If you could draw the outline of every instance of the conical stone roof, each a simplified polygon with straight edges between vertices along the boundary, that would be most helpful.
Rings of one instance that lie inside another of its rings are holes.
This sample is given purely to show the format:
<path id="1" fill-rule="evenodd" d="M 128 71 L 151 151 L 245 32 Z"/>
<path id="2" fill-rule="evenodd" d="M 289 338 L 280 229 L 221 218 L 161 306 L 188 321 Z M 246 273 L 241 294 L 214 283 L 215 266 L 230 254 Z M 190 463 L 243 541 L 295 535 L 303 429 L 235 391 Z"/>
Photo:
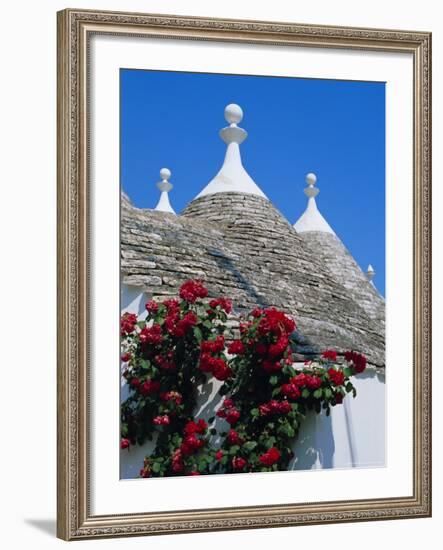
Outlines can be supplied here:
<path id="1" fill-rule="evenodd" d="M 326 221 L 318 209 L 316 203 L 316 197 L 320 190 L 314 187 L 317 180 L 315 174 L 311 173 L 306 176 L 307 187 L 304 191 L 308 198 L 308 204 L 306 210 L 295 224 L 294 228 L 309 248 L 312 254 L 316 256 L 327 269 L 331 276 L 348 291 L 349 295 L 376 323 L 380 332 L 384 336 L 385 318 L 385 302 L 383 298 L 359 266 L 345 246 Z"/>

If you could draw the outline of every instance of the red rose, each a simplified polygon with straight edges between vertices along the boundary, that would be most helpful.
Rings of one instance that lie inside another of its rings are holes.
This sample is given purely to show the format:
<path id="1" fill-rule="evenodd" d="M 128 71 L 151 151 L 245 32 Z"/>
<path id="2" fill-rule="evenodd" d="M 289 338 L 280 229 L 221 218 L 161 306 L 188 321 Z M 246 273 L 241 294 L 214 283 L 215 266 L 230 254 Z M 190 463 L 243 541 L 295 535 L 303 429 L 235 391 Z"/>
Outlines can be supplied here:
<path id="1" fill-rule="evenodd" d="M 218 306 L 227 313 L 229 314 L 232 310 L 232 303 L 230 300 L 223 298 L 217 298 L 219 299 L 214 299 L 209 302 L 209 306 L 214 309 Z"/>
<path id="2" fill-rule="evenodd" d="M 144 478 L 150 477 L 151 475 L 151 471 L 149 467 L 147 466 L 146 466 L 140 470 L 140 476 Z"/>
<path id="3" fill-rule="evenodd" d="M 222 450 L 218 450 L 215 454 L 215 457 L 217 461 L 221 461 L 222 457 L 223 459 L 224 454 Z"/>
<path id="4" fill-rule="evenodd" d="M 259 412 L 261 416 L 266 416 L 272 413 L 271 408 L 268 404 L 263 404 L 259 406 Z"/>
<path id="5" fill-rule="evenodd" d="M 322 356 L 323 358 L 328 360 L 335 361 L 337 360 L 337 353 L 335 350 L 329 349 L 330 350 L 325 350 L 322 354 Z"/>
<path id="6" fill-rule="evenodd" d="M 339 386 L 343 384 L 345 378 L 343 373 L 341 370 L 337 370 L 333 368 L 331 368 L 327 371 L 331 381 L 337 386 Z"/>
<path id="7" fill-rule="evenodd" d="M 180 338 L 184 336 L 189 330 L 191 328 L 198 322 L 197 316 L 192 312 L 188 312 L 182 319 L 175 323 L 175 327 L 172 323 L 172 328 L 167 330 L 175 336 Z M 177 320 L 175 319 L 174 323 Z"/>
<path id="8" fill-rule="evenodd" d="M 190 455 L 200 448 L 205 445 L 205 441 L 197 438 L 195 434 L 187 435 L 181 445 L 180 449 L 183 455 Z"/>
<path id="9" fill-rule="evenodd" d="M 136 377 L 135 377 L 130 380 L 130 385 L 135 388 L 137 388 L 139 387 L 141 383 L 139 379 Z"/>
<path id="10" fill-rule="evenodd" d="M 336 404 L 342 404 L 343 400 L 343 395 L 339 392 L 338 392 L 334 394 L 334 396 Z"/>
<path id="11" fill-rule="evenodd" d="M 177 311 L 179 308 L 179 303 L 177 299 L 168 299 L 163 301 L 163 306 L 164 304 L 167 309 L 168 313 L 171 313 Z"/>
<path id="12" fill-rule="evenodd" d="M 163 393 L 159 396 L 165 401 L 173 401 L 177 404 L 175 405 L 180 405 L 182 402 L 182 396 L 179 392 L 175 391 L 170 391 L 168 392 Z"/>
<path id="13" fill-rule="evenodd" d="M 176 449 L 178 450 L 175 450 L 172 456 L 172 470 L 176 473 L 182 472 L 184 468 L 183 459 L 182 454 L 180 449 Z"/>
<path id="14" fill-rule="evenodd" d="M 263 310 L 259 308 L 255 308 L 255 309 L 251 311 L 250 315 L 255 318 L 256 318 L 260 317 L 263 313 Z"/>
<path id="15" fill-rule="evenodd" d="M 161 326 L 158 324 L 154 324 L 150 327 L 144 327 L 141 331 L 139 337 L 141 344 L 147 344 L 158 345 L 163 341 L 162 330 Z"/>
<path id="16" fill-rule="evenodd" d="M 282 401 L 272 400 L 259 406 L 259 411 L 261 416 L 266 416 L 270 414 L 285 414 L 291 411 L 293 406 L 287 401 Z"/>
<path id="17" fill-rule="evenodd" d="M 276 463 L 280 458 L 281 455 L 279 450 L 277 448 L 273 447 L 272 447 L 265 453 L 259 456 L 259 459 L 261 463 L 265 466 L 269 467 Z"/>
<path id="18" fill-rule="evenodd" d="M 169 352 L 168 354 L 167 352 L 166 357 L 165 357 L 159 354 L 154 357 L 154 360 L 157 365 L 161 368 L 165 370 L 171 371 L 176 369 L 177 367 L 173 359 L 173 353 Z"/>
<path id="19" fill-rule="evenodd" d="M 202 352 L 217 353 L 223 351 L 225 344 L 224 338 L 223 335 L 218 335 L 215 340 L 204 341 L 200 343 L 200 348 Z"/>
<path id="20" fill-rule="evenodd" d="M 226 380 L 232 376 L 232 371 L 223 360 L 218 358 L 214 358 L 212 365 L 212 372 L 215 378 L 221 381 Z"/>
<path id="21" fill-rule="evenodd" d="M 202 372 L 206 372 L 207 373 L 212 372 L 213 368 L 213 364 L 212 363 L 213 359 L 211 355 L 210 354 L 205 352 L 206 353 L 201 353 L 199 363 L 199 368 Z"/>
<path id="22" fill-rule="evenodd" d="M 121 449 L 125 449 L 130 447 L 130 440 L 126 438 L 122 438 L 120 443 L 120 447 Z"/>
<path id="23" fill-rule="evenodd" d="M 202 419 L 199 419 L 197 423 L 193 421 L 189 421 L 186 425 L 183 431 L 187 434 L 193 434 L 197 433 L 200 434 L 204 434 L 208 426 L 206 422 Z"/>
<path id="24" fill-rule="evenodd" d="M 298 386 L 296 384 L 290 383 L 288 384 L 283 384 L 281 387 L 281 393 L 291 399 L 296 399 L 300 397 L 301 393 Z"/>
<path id="25" fill-rule="evenodd" d="M 204 287 L 201 281 L 197 281 L 189 280 L 181 285 L 179 293 L 181 298 L 189 303 L 193 303 L 199 298 L 204 298 L 208 295 L 208 290 Z"/>
<path id="26" fill-rule="evenodd" d="M 266 336 L 270 334 L 278 336 L 291 334 L 295 329 L 295 322 L 282 312 L 274 308 L 269 308 L 264 311 L 264 317 L 260 321 L 258 327 L 258 331 L 261 336 Z"/>
<path id="27" fill-rule="evenodd" d="M 233 408 L 232 408 L 228 410 L 226 415 L 226 419 L 229 424 L 233 425 L 238 421 L 240 417 L 240 413 L 237 409 Z"/>
<path id="28" fill-rule="evenodd" d="M 240 341 L 242 340 L 234 340 L 229 346 L 227 351 L 231 354 L 243 355 L 244 354 L 246 350 L 244 344 Z"/>
<path id="29" fill-rule="evenodd" d="M 124 353 L 121 357 L 121 361 L 124 362 L 129 362 L 132 357 L 133 356 L 129 353 Z"/>
<path id="30" fill-rule="evenodd" d="M 195 471 L 188 472 L 190 473 L 187 475 L 193 476 L 197 476 L 201 475 L 201 473 L 197 471 L 193 470 Z"/>
<path id="31" fill-rule="evenodd" d="M 168 415 L 158 415 L 160 416 L 156 416 L 153 420 L 153 423 L 156 425 L 169 425 L 170 423 L 170 419 Z"/>
<path id="32" fill-rule="evenodd" d="M 140 386 L 139 390 L 142 395 L 149 395 L 156 392 L 160 389 L 160 383 L 157 381 L 153 381 L 149 379 L 148 379 Z"/>
<path id="33" fill-rule="evenodd" d="M 197 430 L 196 428 L 197 433 L 202 434 L 204 434 L 208 426 L 206 422 L 202 419 L 199 419 L 197 423 Z"/>
<path id="34" fill-rule="evenodd" d="M 306 386 L 308 381 L 307 375 L 303 373 L 300 373 L 290 379 L 290 384 L 294 384 L 300 388 Z"/>
<path id="35" fill-rule="evenodd" d="M 223 407 L 227 409 L 230 408 L 234 407 L 234 403 L 232 399 L 230 398 L 225 398 L 223 402 Z"/>
<path id="36" fill-rule="evenodd" d="M 314 390 L 320 388 L 322 384 L 322 380 L 318 376 L 314 376 L 308 375 L 307 376 L 306 384 L 309 389 Z"/>
<path id="37" fill-rule="evenodd" d="M 278 412 L 282 414 L 285 414 L 291 411 L 292 411 L 292 407 L 290 403 L 287 401 L 283 401 L 279 403 L 278 408 Z"/>
<path id="38" fill-rule="evenodd" d="M 121 318 L 120 329 L 121 327 L 121 335 L 124 336 L 128 335 L 134 332 L 137 321 L 137 316 L 134 314 L 129 313 L 125 313 Z"/>
<path id="39" fill-rule="evenodd" d="M 152 300 L 148 302 L 145 305 L 146 310 L 150 313 L 157 313 L 159 308 L 158 303 Z"/>
<path id="40" fill-rule="evenodd" d="M 269 346 L 268 353 L 269 357 L 273 358 L 280 357 L 286 350 L 289 344 L 289 340 L 287 336 L 285 335 L 280 337 L 276 343 Z"/>
<path id="41" fill-rule="evenodd" d="M 234 445 L 238 445 L 243 443 L 243 440 L 234 429 L 230 429 L 227 435 L 227 440 L 229 444 Z"/>
<path id="42" fill-rule="evenodd" d="M 246 466 L 247 462 L 244 458 L 240 457 L 234 457 L 232 460 L 232 466 L 234 470 L 242 470 Z"/>
<path id="43" fill-rule="evenodd" d="M 352 365 L 354 368 L 356 373 L 360 373 L 364 371 L 365 370 L 367 361 L 365 356 L 356 352 L 349 351 L 344 354 L 345 359 L 348 363 L 352 363 Z"/>

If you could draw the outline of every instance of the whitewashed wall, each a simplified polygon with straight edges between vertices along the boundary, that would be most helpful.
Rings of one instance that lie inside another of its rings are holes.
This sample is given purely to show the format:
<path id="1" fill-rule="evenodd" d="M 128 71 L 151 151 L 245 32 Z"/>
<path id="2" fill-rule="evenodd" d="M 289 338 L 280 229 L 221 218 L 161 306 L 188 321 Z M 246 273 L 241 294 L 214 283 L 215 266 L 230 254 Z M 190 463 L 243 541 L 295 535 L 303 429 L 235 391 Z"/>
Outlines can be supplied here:
<path id="1" fill-rule="evenodd" d="M 385 374 L 377 372 L 369 367 L 365 372 L 355 377 L 353 381 L 357 391 L 357 396 L 354 400 L 351 395 L 346 397 L 342 405 L 334 407 L 329 418 L 324 414 L 309 413 L 302 425 L 296 442 L 293 448 L 295 455 L 288 468 L 292 470 L 300 470 L 330 468 L 350 468 L 381 467 L 385 466 Z M 145 445 L 121 451 L 121 479 L 127 479 L 137 476 L 143 462 L 143 458 L 152 451 L 155 443 L 148 441 Z M 207 420 L 220 405 L 222 399 L 217 393 L 222 382 L 212 380 L 198 388 L 199 394 L 196 416 Z M 145 311 L 144 306 L 149 297 L 145 294 L 141 294 L 137 287 L 122 287 L 122 312 L 128 311 L 140 315 Z M 216 418 L 215 427 L 224 430 L 229 427 L 223 419 Z M 121 397 L 123 401 L 127 396 L 126 381 L 122 379 Z M 217 444 L 217 439 L 213 438 L 212 443 Z"/>

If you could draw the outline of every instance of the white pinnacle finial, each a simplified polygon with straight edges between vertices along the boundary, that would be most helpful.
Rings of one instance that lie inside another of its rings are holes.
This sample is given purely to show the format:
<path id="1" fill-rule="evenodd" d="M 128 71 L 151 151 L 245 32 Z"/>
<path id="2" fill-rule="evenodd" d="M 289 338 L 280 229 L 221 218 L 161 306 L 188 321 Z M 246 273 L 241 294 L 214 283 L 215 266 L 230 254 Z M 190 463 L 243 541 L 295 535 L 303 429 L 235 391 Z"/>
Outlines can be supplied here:
<path id="1" fill-rule="evenodd" d="M 230 125 L 220 130 L 219 134 L 222 140 L 226 143 L 227 147 L 224 161 L 222 166 L 217 174 L 196 197 L 197 198 L 217 193 L 228 192 L 232 192 L 250 194 L 267 198 L 244 168 L 242 163 L 239 145 L 245 140 L 248 134 L 244 129 L 238 126 L 243 117 L 243 111 L 239 105 L 233 103 L 226 106 L 224 112 L 225 119 Z"/>
<path id="2" fill-rule="evenodd" d="M 171 171 L 167 168 L 161 168 L 160 173 L 161 181 L 156 184 L 158 188 L 161 192 L 160 198 L 155 210 L 160 211 L 176 214 L 171 205 L 169 199 L 168 193 L 172 190 L 173 186 L 168 180 L 171 176 Z"/>
<path id="3" fill-rule="evenodd" d="M 308 204 L 306 210 L 294 225 L 295 230 L 299 233 L 307 232 L 311 231 L 329 233 L 335 235 L 333 230 L 319 211 L 317 207 L 315 197 L 319 194 L 319 189 L 315 187 L 317 181 L 317 177 L 315 173 L 310 172 L 306 174 L 305 180 L 308 186 L 304 190 L 305 195 L 308 197 Z"/>
<path id="4" fill-rule="evenodd" d="M 369 264 L 366 273 L 367 278 L 371 283 L 373 279 L 374 278 L 376 273 L 374 269 L 371 264 Z"/>
<path id="5" fill-rule="evenodd" d="M 234 143 L 241 144 L 245 140 L 247 136 L 247 132 L 242 128 L 238 127 L 237 124 L 240 123 L 243 117 L 243 112 L 240 106 L 236 104 L 230 104 L 225 107 L 224 115 L 226 121 L 231 125 L 228 127 L 226 127 L 220 130 L 220 136 L 226 144 Z"/>
<path id="6" fill-rule="evenodd" d="M 308 185 L 304 190 L 305 195 L 309 197 L 315 197 L 319 194 L 319 189 L 314 187 L 317 181 L 317 177 L 315 173 L 310 172 L 306 175 L 305 180 Z"/>

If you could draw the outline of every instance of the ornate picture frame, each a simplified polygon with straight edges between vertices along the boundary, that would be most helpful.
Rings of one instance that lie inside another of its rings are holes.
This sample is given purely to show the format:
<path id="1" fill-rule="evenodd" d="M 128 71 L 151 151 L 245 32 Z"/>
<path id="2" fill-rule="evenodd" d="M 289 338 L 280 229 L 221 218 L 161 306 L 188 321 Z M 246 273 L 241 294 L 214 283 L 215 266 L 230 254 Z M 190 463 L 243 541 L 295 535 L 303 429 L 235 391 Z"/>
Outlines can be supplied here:
<path id="1" fill-rule="evenodd" d="M 58 363 L 57 386 L 58 412 L 57 529 L 59 538 L 67 540 L 137 535 L 147 535 L 391 519 L 427 517 L 431 515 L 431 34 L 423 32 L 337 27 L 254 21 L 241 21 L 182 16 L 108 12 L 68 9 L 58 13 L 58 190 Z M 166 38 L 207 42 L 300 47 L 386 53 L 407 53 L 413 58 L 413 232 L 410 244 L 413 257 L 413 295 L 404 298 L 413 302 L 412 373 L 412 494 L 403 497 L 339 500 L 305 503 L 206 508 L 132 513 L 92 514 L 91 501 L 89 442 L 91 437 L 90 407 L 91 331 L 91 219 L 94 214 L 90 194 L 91 167 L 89 161 L 91 116 L 89 100 L 90 72 L 90 41 L 94 35 L 121 36 L 162 40 Z"/>

